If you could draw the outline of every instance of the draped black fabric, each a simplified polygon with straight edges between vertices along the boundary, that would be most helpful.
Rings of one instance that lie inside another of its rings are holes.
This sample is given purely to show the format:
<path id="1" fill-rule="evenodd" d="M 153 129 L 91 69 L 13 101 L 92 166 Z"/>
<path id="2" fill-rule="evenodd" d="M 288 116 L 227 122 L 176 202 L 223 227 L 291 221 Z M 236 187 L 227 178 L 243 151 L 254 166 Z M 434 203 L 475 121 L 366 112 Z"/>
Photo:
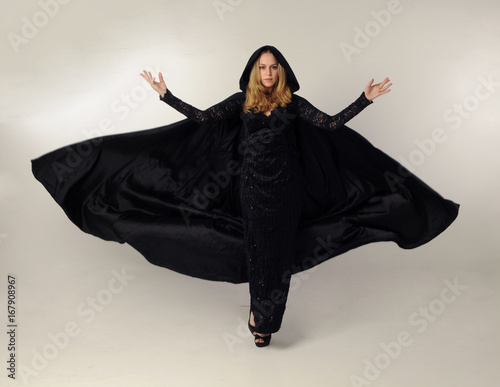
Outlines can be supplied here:
<path id="1" fill-rule="evenodd" d="M 216 121 L 202 122 L 189 119 L 152 129 L 106 136 L 84 141 L 61 148 L 32 160 L 32 172 L 72 221 L 83 231 L 101 238 L 131 245 L 151 263 L 191 276 L 211 280 L 241 283 L 250 280 L 244 249 L 244 230 L 240 192 L 240 179 L 244 177 L 244 161 L 249 152 L 259 153 L 259 143 L 251 140 L 240 114 Z M 296 117 L 288 127 L 293 131 L 294 144 L 289 144 L 298 157 L 304 190 L 301 197 L 300 218 L 290 274 L 300 272 L 356 247 L 378 241 L 392 241 L 402 248 L 411 249 L 428 242 L 445 230 L 457 218 L 459 205 L 446 199 L 397 162 L 347 126 L 341 125 L 333 130 L 320 128 L 315 120 Z M 245 93 L 237 93 L 225 100 L 242 102 Z M 249 78 L 245 71 L 239 84 L 244 89 Z M 294 104 L 308 104 L 303 98 L 294 95 Z M 293 75 L 292 79 L 293 91 L 298 90 L 298 83 Z M 283 58 L 276 49 L 272 48 L 278 61 Z M 286 110 L 275 113 L 286 120 Z M 293 74 L 287 63 L 287 75 Z"/>

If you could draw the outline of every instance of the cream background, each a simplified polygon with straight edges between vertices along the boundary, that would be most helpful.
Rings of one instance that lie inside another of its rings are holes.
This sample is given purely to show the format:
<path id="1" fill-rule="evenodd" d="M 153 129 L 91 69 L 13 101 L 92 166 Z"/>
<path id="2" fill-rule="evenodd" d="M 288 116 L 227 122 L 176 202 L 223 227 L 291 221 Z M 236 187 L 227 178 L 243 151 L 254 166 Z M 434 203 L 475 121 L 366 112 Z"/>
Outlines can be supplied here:
<path id="1" fill-rule="evenodd" d="M 261 1 L 237 0 L 155 1 L 62 1 L 29 41 L 15 48 L 9 41 L 9 33 L 20 34 L 26 19 L 43 21 L 42 1 L 4 2 L 1 11 L 0 113 L 0 320 L 6 330 L 7 272 L 16 275 L 18 288 L 17 382 L 8 379 L 5 367 L 0 375 L 1 385 L 64 386 L 355 386 L 350 376 L 363 377 L 366 359 L 373 362 L 382 351 L 381 344 L 394 341 L 405 331 L 412 341 L 375 379 L 365 383 L 371 386 L 498 386 L 499 266 L 499 130 L 500 74 L 499 27 L 500 5 L 496 0 L 390 1 Z M 355 99 L 373 76 L 377 83 L 388 75 L 394 84 L 391 93 L 382 97 L 348 124 L 391 156 L 408 161 L 421 143 L 440 127 L 445 138 L 413 171 L 442 195 L 461 204 L 458 220 L 437 239 L 415 250 L 401 250 L 393 243 L 378 243 L 353 250 L 295 278 L 283 324 L 267 349 L 256 349 L 245 326 L 248 313 L 248 286 L 198 280 L 151 265 L 129 246 L 104 241 L 77 230 L 30 172 L 30 160 L 54 149 L 98 134 L 99 122 L 107 117 L 114 123 L 112 134 L 151 128 L 180 120 L 184 117 L 158 100 L 157 94 L 138 75 L 145 68 L 163 72 L 169 88 L 182 99 L 203 109 L 238 91 L 238 79 L 252 51 L 265 44 L 277 46 L 290 63 L 302 87 L 298 93 L 325 112 L 335 114 Z M 408 319 L 422 307 L 437 306 L 447 279 L 466 287 L 420 334 Z M 340 48 L 342 43 L 354 44 L 356 28 L 375 27 L 373 13 L 390 7 L 397 8 L 387 25 L 373 30 L 370 42 L 348 61 Z M 106 294 L 114 269 L 134 277 L 93 317 L 81 314 L 90 298 Z M 50 334 L 62 333 L 71 322 L 76 333 L 58 351 L 50 353 Z M 448 109 L 465 102 L 470 106 L 469 116 L 459 121 L 443 118 Z M 489 76 L 496 84 L 487 96 L 483 87 L 480 101 L 473 98 L 478 84 Z M 6 334 L 0 338 L 0 359 L 8 358 Z M 36 352 L 53 357 L 40 364 Z M 133 100 L 130 106 L 123 102 L 127 95 Z M 224 13 L 215 9 L 225 3 Z"/>

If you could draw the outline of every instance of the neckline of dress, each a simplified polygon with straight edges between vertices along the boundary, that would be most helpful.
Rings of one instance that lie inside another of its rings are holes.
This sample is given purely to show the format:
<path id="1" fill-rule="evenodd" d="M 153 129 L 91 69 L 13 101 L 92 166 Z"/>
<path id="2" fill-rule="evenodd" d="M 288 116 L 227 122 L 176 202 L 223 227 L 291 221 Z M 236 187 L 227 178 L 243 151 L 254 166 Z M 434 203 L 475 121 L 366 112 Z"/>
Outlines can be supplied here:
<path id="1" fill-rule="evenodd" d="M 283 108 L 283 107 L 279 106 L 271 110 L 269 115 L 266 115 L 265 112 L 259 112 L 259 114 L 263 114 L 266 117 L 270 117 L 273 113 L 274 111 L 278 109 Z M 292 102 L 284 107 L 284 108 L 286 108 L 291 105 L 294 101 L 293 97 L 295 96 L 293 94 L 292 98 Z"/>

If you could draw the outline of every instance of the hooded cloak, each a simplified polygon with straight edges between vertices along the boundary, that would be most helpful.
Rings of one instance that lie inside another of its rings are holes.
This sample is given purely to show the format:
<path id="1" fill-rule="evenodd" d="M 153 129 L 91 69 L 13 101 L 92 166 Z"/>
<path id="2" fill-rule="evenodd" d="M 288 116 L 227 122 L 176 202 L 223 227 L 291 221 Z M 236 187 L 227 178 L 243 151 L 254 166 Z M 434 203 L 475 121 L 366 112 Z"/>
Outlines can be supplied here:
<path id="1" fill-rule="evenodd" d="M 32 172 L 63 210 L 71 221 L 83 231 L 103 239 L 131 245 L 151 263 L 190 276 L 210 280 L 237 283 L 249 282 L 243 244 L 243 226 L 238 191 L 239 171 L 242 161 L 242 148 L 250 147 L 239 114 L 207 125 L 190 119 L 151 129 L 90 139 L 57 149 L 32 161 Z M 301 119 L 295 119 L 295 147 L 299 157 L 305 185 L 297 243 L 292 272 L 296 273 L 310 268 L 354 248 L 373 242 L 392 241 L 402 248 L 411 249 L 427 243 L 446 229 L 457 218 L 459 205 L 442 196 L 392 158 L 372 145 L 368 140 L 345 125 L 333 131 L 321 129 Z M 243 99 L 253 63 L 268 48 L 286 71 L 288 84 L 294 94 L 300 87 L 291 68 L 283 56 L 274 46 L 263 46 L 250 57 L 239 82 L 241 91 L 227 99 Z"/>

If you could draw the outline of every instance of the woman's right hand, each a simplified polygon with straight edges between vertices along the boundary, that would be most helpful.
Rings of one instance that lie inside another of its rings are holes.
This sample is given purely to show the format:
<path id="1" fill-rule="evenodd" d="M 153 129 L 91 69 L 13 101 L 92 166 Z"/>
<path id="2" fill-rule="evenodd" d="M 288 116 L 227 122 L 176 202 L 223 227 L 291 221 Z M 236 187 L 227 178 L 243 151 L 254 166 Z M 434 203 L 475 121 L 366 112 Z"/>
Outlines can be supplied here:
<path id="1" fill-rule="evenodd" d="M 159 82 L 155 81 L 155 77 L 152 76 L 151 72 L 147 72 L 146 70 L 143 70 L 143 73 L 139 74 L 152 86 L 153 89 L 159 93 L 162 98 L 165 95 L 167 91 L 167 87 L 165 83 L 161 72 L 159 72 Z"/>

